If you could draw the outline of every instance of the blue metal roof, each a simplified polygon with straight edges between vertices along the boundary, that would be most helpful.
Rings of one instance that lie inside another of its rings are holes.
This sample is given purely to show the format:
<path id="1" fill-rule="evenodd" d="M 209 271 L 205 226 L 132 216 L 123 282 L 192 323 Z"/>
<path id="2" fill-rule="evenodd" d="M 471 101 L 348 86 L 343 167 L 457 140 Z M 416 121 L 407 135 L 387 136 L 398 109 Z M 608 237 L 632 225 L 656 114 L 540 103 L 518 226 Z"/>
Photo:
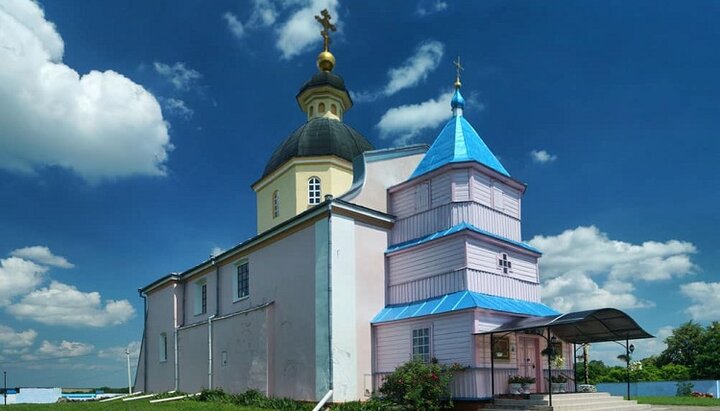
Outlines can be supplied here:
<path id="1" fill-rule="evenodd" d="M 462 114 L 462 109 L 465 104 L 465 100 L 457 89 L 451 103 L 454 115 L 445 126 L 413 173 L 410 178 L 414 178 L 439 168 L 450 163 L 476 161 L 510 178 L 510 175 L 470 124 L 465 119 Z"/>
<path id="2" fill-rule="evenodd" d="M 464 230 L 468 230 L 514 245 L 539 254 L 543 253 L 536 248 L 526 243 L 513 240 L 507 238 L 478 228 L 473 225 L 466 222 L 462 222 L 452 227 L 423 237 L 392 245 L 386 250 L 386 253 L 393 252 L 422 244 L 434 240 L 448 236 Z"/>
<path id="3" fill-rule="evenodd" d="M 460 291 L 421 301 L 403 304 L 389 305 L 384 308 L 372 319 L 371 323 L 376 324 L 386 322 L 420 317 L 429 315 L 445 313 L 475 308 L 534 316 L 544 316 L 559 315 L 557 311 L 541 303 L 532 302 L 496 296 L 469 291 Z"/>

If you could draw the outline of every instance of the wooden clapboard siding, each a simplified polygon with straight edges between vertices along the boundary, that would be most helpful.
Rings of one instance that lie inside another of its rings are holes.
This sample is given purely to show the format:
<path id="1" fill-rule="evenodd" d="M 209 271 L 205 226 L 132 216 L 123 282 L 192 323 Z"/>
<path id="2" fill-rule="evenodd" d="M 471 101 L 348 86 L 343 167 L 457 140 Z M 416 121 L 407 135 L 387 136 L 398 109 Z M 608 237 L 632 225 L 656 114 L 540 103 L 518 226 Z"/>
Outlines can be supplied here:
<path id="1" fill-rule="evenodd" d="M 390 213 L 393 214 L 399 218 L 403 218 L 415 214 L 416 204 L 416 186 L 411 186 L 390 195 Z"/>
<path id="2" fill-rule="evenodd" d="M 501 253 L 506 253 L 509 259 L 512 263 L 512 269 L 508 276 L 526 281 L 537 282 L 538 278 L 537 262 L 535 258 L 530 257 L 488 244 L 477 239 L 470 238 L 467 244 L 467 262 L 468 268 L 481 271 L 503 273 L 498 264 L 498 260 Z"/>
<path id="3" fill-rule="evenodd" d="M 521 233 L 520 220 L 478 203 L 472 202 L 455 202 L 442 205 L 426 211 L 397 220 L 391 234 L 391 243 L 395 244 L 425 236 L 446 229 L 463 222 L 471 224 L 478 228 L 515 241 L 521 241 Z"/>
<path id="4" fill-rule="evenodd" d="M 469 169 L 464 169 L 462 170 L 455 170 L 452 174 L 452 189 L 453 195 L 452 201 L 457 202 L 461 202 L 470 201 L 469 174 Z"/>
<path id="5" fill-rule="evenodd" d="M 487 176 L 480 173 L 476 170 L 472 170 L 471 173 L 471 181 L 470 181 L 472 197 L 472 201 L 482 204 L 489 207 L 492 207 L 492 180 Z"/>
<path id="6" fill-rule="evenodd" d="M 392 285 L 410 281 L 456 270 L 465 267 L 465 256 L 464 237 L 455 237 L 438 241 L 427 246 L 423 246 L 404 252 L 388 256 L 388 284 Z"/>
<path id="7" fill-rule="evenodd" d="M 434 317 L 429 317 L 413 320 L 382 324 L 375 326 L 375 332 L 376 372 L 382 373 L 391 372 L 400 365 L 411 359 L 412 353 L 412 329 L 431 327 L 431 355 L 443 363 L 451 363 L 455 362 L 465 365 L 471 365 L 473 357 L 473 338 L 472 334 L 474 314 L 469 311 Z"/>
<path id="8" fill-rule="evenodd" d="M 467 280 L 467 290 L 491 295 L 536 302 L 540 302 L 540 287 L 538 283 L 527 281 L 497 273 L 486 272 L 470 269 L 466 270 Z"/>
<path id="9" fill-rule="evenodd" d="M 452 174 L 446 173 L 433 178 L 431 182 L 431 208 L 450 203 L 452 200 Z"/>

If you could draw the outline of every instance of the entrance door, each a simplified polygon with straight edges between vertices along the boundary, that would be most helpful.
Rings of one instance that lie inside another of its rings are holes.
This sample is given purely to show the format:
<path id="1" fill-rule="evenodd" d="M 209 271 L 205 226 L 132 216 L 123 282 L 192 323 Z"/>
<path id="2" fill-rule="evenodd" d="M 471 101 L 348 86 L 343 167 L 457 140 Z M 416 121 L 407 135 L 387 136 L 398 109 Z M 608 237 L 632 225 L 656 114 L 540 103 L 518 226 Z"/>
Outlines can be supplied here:
<path id="1" fill-rule="evenodd" d="M 538 340 L 534 338 L 520 336 L 518 340 L 518 348 L 517 359 L 519 372 L 521 376 L 536 378 L 535 386 L 531 387 L 531 391 L 538 392 L 537 387 L 541 386 L 541 365 L 540 361 Z"/>

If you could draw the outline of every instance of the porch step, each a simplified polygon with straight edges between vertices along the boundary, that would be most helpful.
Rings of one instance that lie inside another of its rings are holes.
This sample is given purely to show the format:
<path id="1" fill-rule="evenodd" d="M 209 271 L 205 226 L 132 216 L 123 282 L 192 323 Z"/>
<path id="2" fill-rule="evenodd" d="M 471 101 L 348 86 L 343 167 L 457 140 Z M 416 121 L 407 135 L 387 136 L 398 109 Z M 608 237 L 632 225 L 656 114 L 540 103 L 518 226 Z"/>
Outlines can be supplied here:
<path id="1" fill-rule="evenodd" d="M 602 393 L 587 393 L 557 394 L 552 396 L 553 402 L 553 406 L 549 407 L 549 395 L 545 394 L 532 394 L 525 399 L 498 398 L 488 408 L 484 408 L 483 411 L 514 411 L 521 410 L 544 411 L 645 411 L 650 410 L 651 406 L 646 404 L 637 404 L 635 400 L 628 401 L 621 397 L 600 392 Z"/>

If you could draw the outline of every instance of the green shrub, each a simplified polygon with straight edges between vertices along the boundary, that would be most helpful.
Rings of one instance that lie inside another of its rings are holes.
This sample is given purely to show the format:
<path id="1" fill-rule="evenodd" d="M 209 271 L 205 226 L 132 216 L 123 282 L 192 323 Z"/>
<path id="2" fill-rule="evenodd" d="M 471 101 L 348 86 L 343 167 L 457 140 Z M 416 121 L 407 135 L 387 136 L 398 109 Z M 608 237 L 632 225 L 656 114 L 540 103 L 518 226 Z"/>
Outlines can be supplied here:
<path id="1" fill-rule="evenodd" d="M 377 398 L 372 398 L 366 401 L 355 401 L 343 403 L 338 404 L 331 406 L 330 410 L 333 411 L 386 411 L 392 408 L 392 405 L 389 404 L 381 399 Z"/>
<path id="2" fill-rule="evenodd" d="M 452 402 L 449 395 L 449 386 L 454 372 L 462 370 L 462 366 L 455 364 L 449 366 L 438 364 L 434 358 L 430 364 L 416 359 L 402 365 L 384 379 L 380 392 L 385 400 L 393 404 L 399 405 L 411 410 L 420 410 L 433 411 L 452 408 Z"/>
<path id="3" fill-rule="evenodd" d="M 694 386 L 692 383 L 688 382 L 680 382 L 676 384 L 676 396 L 681 397 L 687 397 L 691 396 Z"/>

